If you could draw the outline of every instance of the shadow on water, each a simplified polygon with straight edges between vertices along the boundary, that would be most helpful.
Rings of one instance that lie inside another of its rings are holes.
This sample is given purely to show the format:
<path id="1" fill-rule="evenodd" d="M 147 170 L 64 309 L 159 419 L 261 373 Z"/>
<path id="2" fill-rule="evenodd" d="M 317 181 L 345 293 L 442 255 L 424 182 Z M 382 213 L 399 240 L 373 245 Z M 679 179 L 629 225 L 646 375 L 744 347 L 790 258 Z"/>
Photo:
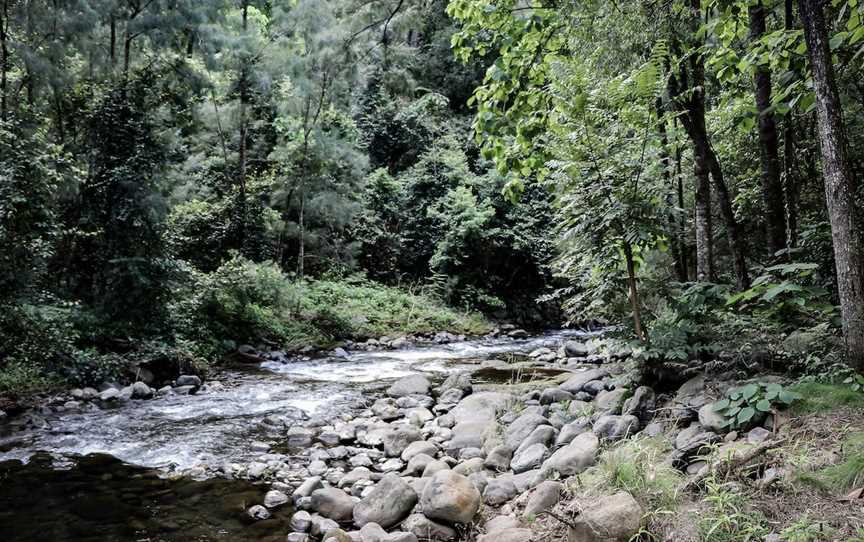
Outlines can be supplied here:
<path id="1" fill-rule="evenodd" d="M 5 542 L 86 541 L 114 542 L 235 541 L 282 541 L 289 530 L 290 508 L 275 510 L 270 520 L 252 523 L 245 512 L 248 507 L 262 502 L 266 489 L 246 482 L 218 479 L 201 481 L 160 478 L 157 471 L 128 465 L 108 455 L 94 454 L 77 458 L 68 470 L 51 469 L 52 457 L 37 453 L 27 465 L 17 461 L 0 462 L 0 540 Z"/>

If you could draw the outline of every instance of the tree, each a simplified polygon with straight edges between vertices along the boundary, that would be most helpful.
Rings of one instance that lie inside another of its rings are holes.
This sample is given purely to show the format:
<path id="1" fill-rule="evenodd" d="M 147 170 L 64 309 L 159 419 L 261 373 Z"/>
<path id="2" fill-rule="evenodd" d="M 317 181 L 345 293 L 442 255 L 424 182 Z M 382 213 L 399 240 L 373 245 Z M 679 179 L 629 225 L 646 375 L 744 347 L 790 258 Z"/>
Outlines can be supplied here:
<path id="1" fill-rule="evenodd" d="M 825 2 L 821 0 L 798 0 L 815 91 L 819 139 L 821 147 L 822 167 L 825 180 L 825 197 L 831 224 L 839 297 L 843 320 L 843 330 L 849 364 L 864 371 L 864 232 L 861 227 L 859 212 L 855 203 L 857 186 L 850 167 L 842 108 L 836 82 L 825 17 Z"/>
<path id="2" fill-rule="evenodd" d="M 786 223 L 783 186 L 781 180 L 778 134 L 771 103 L 772 90 L 771 71 L 763 62 L 754 67 L 755 100 L 758 112 L 758 120 L 763 199 L 766 210 L 767 243 L 770 254 L 774 254 L 786 248 Z M 751 40 L 757 43 L 766 33 L 766 10 L 760 0 L 749 6 L 749 13 Z"/>

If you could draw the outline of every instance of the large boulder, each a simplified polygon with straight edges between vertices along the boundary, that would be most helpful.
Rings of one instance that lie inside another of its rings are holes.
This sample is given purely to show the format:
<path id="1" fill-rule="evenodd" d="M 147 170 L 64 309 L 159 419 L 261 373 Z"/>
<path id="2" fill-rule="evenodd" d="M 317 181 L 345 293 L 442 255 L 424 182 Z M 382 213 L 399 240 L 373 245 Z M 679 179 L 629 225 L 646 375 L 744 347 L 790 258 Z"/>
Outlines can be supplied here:
<path id="1" fill-rule="evenodd" d="M 437 454 L 438 448 L 433 442 L 418 440 L 410 443 L 402 452 L 400 456 L 403 461 L 410 461 L 415 456 L 421 454 L 425 454 L 433 457 Z"/>
<path id="2" fill-rule="evenodd" d="M 608 369 L 597 368 L 577 373 L 561 385 L 560 388 L 572 394 L 580 392 L 587 383 L 595 380 L 599 380 L 609 375 Z"/>
<path id="3" fill-rule="evenodd" d="M 543 464 L 541 469 L 545 474 L 553 471 L 565 476 L 571 476 L 580 473 L 594 464 L 599 446 L 599 441 L 596 435 L 590 431 L 576 436 L 572 442 L 553 453 Z"/>
<path id="4" fill-rule="evenodd" d="M 337 522 L 344 522 L 352 519 L 355 502 L 349 495 L 340 489 L 330 487 L 315 490 L 311 495 L 311 505 L 312 509 L 322 516 Z"/>
<path id="5" fill-rule="evenodd" d="M 436 472 L 427 484 L 420 499 L 420 507 L 424 515 L 430 519 L 453 523 L 469 523 L 473 519 L 479 508 L 481 501 L 480 493 L 471 481 L 466 477 L 449 470 Z"/>
<path id="6" fill-rule="evenodd" d="M 470 395 L 473 390 L 470 373 L 465 372 L 463 373 L 451 374 L 435 391 L 439 396 L 442 395 L 449 390 L 457 390 L 461 391 L 463 395 Z"/>
<path id="7" fill-rule="evenodd" d="M 548 446 L 554 442 L 557 435 L 557 432 L 555 428 L 549 425 L 540 425 L 534 429 L 530 435 L 524 439 L 515 452 L 517 454 L 524 449 L 535 444 L 542 444 Z"/>
<path id="8" fill-rule="evenodd" d="M 394 526 L 409 515 L 419 498 L 410 485 L 397 475 L 393 474 L 386 474 L 373 488 L 353 509 L 353 518 L 356 525 L 361 526 L 371 523 L 375 523 L 386 529 Z"/>
<path id="9" fill-rule="evenodd" d="M 629 493 L 621 492 L 597 499 L 576 517 L 574 525 L 569 528 L 568 542 L 628 542 L 639 530 L 643 512 L 641 507 Z"/>
<path id="10" fill-rule="evenodd" d="M 482 535 L 477 538 L 477 542 L 532 542 L 534 539 L 533 533 L 530 529 L 524 528 L 509 528 Z"/>
<path id="11" fill-rule="evenodd" d="M 430 382 L 424 375 L 416 374 L 401 378 L 392 384 L 387 391 L 387 395 L 394 397 L 401 397 L 413 395 L 427 395 L 430 390 Z"/>
<path id="12" fill-rule="evenodd" d="M 584 343 L 577 341 L 571 340 L 564 343 L 564 352 L 567 357 L 586 357 L 591 351 L 588 345 Z"/>

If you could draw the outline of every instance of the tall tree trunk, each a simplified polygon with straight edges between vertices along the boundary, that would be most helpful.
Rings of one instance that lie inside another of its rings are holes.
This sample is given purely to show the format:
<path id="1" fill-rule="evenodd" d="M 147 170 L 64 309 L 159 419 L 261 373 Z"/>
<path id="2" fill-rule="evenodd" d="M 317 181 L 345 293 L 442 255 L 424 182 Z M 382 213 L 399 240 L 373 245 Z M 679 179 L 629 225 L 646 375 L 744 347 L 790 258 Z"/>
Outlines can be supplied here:
<path id="1" fill-rule="evenodd" d="M 686 241 L 687 237 L 687 219 L 683 212 L 677 223 L 678 237 L 680 241 L 681 257 L 684 273 L 683 272 L 684 281 L 688 281 L 690 276 L 690 260 L 691 262 L 689 247 Z M 677 196 L 677 204 L 679 209 L 685 210 L 684 189 L 684 182 L 682 166 L 682 147 L 677 139 L 677 131 L 676 129 L 675 148 L 675 173 Z"/>
<path id="2" fill-rule="evenodd" d="M 710 189 L 706 183 L 709 175 L 717 194 L 734 262 L 736 285 L 741 290 L 749 285 L 743 244 L 731 204 L 731 199 L 716 154 L 711 146 L 706 127 L 704 56 L 696 50 L 701 43 L 692 44 L 694 50 L 689 53 L 687 64 L 681 63 L 679 81 L 674 77 L 670 78 L 670 86 L 674 89 L 679 109 L 686 114 L 681 116 L 682 123 L 693 145 L 696 186 L 697 280 L 714 280 L 713 248 L 710 244 L 710 213 Z M 691 13 L 690 24 L 694 37 L 698 32 L 702 13 L 701 0 L 691 0 Z"/>
<path id="3" fill-rule="evenodd" d="M 242 253 L 246 242 L 247 184 L 247 142 L 248 130 L 247 105 L 249 100 L 248 91 L 248 60 L 244 57 L 241 62 L 239 87 L 240 95 L 240 133 L 239 156 L 239 191 L 238 212 L 239 216 L 238 233 L 238 243 Z M 248 1 L 244 0 L 242 6 L 242 30 L 245 36 L 248 29 Z"/>
<path id="4" fill-rule="evenodd" d="M 713 247 L 713 228 L 711 210 L 711 188 L 709 176 L 709 171 L 704 154 L 694 147 L 694 167 L 695 189 L 694 203 L 695 211 L 696 255 L 696 280 L 700 282 L 713 282 L 715 278 Z"/>
<path id="5" fill-rule="evenodd" d="M 783 186 L 786 216 L 786 224 L 787 246 L 792 247 L 797 246 L 798 238 L 798 166 L 795 141 L 795 121 L 792 115 L 788 114 L 783 121 L 784 133 L 784 167 Z M 787 32 L 794 30 L 794 21 L 793 0 L 785 0 L 784 13 L 784 27 Z"/>
<path id="6" fill-rule="evenodd" d="M 662 175 L 670 190 L 668 201 L 670 207 L 674 206 L 672 192 L 673 187 L 671 157 L 669 151 L 669 143 L 666 122 L 661 99 L 657 98 L 655 106 L 658 122 L 657 127 L 661 142 L 660 149 L 660 156 Z M 684 255 L 684 247 L 683 238 L 679 232 L 677 215 L 673 212 L 669 216 L 669 222 L 671 233 L 671 249 L 673 258 L 675 262 L 676 275 L 680 282 L 686 282 L 688 277 Z"/>
<path id="7" fill-rule="evenodd" d="M 641 317 L 641 310 L 637 285 L 635 274 L 635 266 L 631 244 L 625 241 L 623 247 L 628 277 L 629 295 L 631 306 L 634 329 L 638 338 L 642 343 L 647 342 L 647 338 L 643 329 Z"/>
<path id="8" fill-rule="evenodd" d="M 0 120 L 4 121 L 8 120 L 8 77 L 9 67 L 8 30 L 9 26 L 8 7 L 8 0 L 2 0 L 2 11 L 0 11 Z"/>
<path id="9" fill-rule="evenodd" d="M 736 280 L 736 286 L 738 290 L 747 289 L 750 285 L 749 275 L 746 262 L 742 239 L 739 226 L 735 217 L 732 205 L 732 199 L 728 190 L 720 164 L 715 152 L 708 141 L 707 157 L 713 183 L 725 225 L 733 258 Z"/>
<path id="10" fill-rule="evenodd" d="M 774 116 L 770 109 L 772 92 L 771 73 L 770 68 L 760 64 L 755 67 L 754 79 L 755 87 L 755 100 L 759 116 L 758 120 L 761 166 L 762 192 L 766 213 L 765 217 L 768 249 L 771 255 L 786 248 L 786 224 L 783 193 L 780 172 L 779 147 L 777 129 Z M 759 41 L 766 31 L 765 10 L 760 1 L 749 7 L 750 39 L 754 44 Z"/>
<path id="11" fill-rule="evenodd" d="M 305 203 L 306 199 L 305 190 L 302 190 L 300 196 L 300 206 L 298 223 L 299 229 L 299 246 L 297 268 L 298 275 L 301 280 L 304 278 L 305 274 Z"/>
<path id="12" fill-rule="evenodd" d="M 847 144 L 841 104 L 837 88 L 828 40 L 824 0 L 798 0 L 816 97 L 816 111 L 827 205 L 831 227 L 846 350 L 849 364 L 859 370 L 864 370 L 864 250 L 861 227 L 855 206 L 856 184 L 852 174 L 846 148 Z"/>
<path id="13" fill-rule="evenodd" d="M 110 24 L 110 33 L 109 54 L 111 67 L 112 71 L 116 66 L 116 56 L 117 34 L 117 26 L 116 17 L 113 11 L 110 15 L 109 26 Z"/>

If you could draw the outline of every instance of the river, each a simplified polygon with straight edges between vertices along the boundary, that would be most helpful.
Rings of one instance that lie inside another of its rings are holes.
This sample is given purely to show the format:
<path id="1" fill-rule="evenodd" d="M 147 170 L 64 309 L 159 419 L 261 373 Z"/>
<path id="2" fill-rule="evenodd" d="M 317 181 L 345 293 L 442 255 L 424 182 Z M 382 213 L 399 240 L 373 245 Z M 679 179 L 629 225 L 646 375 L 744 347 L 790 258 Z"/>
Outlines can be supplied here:
<path id="1" fill-rule="evenodd" d="M 248 504 L 259 502 L 266 488 L 241 480 L 226 480 L 211 475 L 226 465 L 249 462 L 262 453 L 262 446 L 278 447 L 284 438 L 286 428 L 312 418 L 329 419 L 367 405 L 394 379 L 421 371 L 438 381 L 451 372 L 475 368 L 484 361 L 512 354 L 524 354 L 542 346 L 557 347 L 564 338 L 590 335 L 574 331 L 556 331 L 521 340 L 503 338 L 475 340 L 390 351 L 350 353 L 347 358 L 325 358 L 285 363 L 265 362 L 259 366 L 228 370 L 213 376 L 222 384 L 197 395 L 168 395 L 149 400 L 136 400 L 106 408 L 93 407 L 73 412 L 41 412 L 31 415 L 33 422 L 25 431 L 0 426 L 0 541 L 65 541 L 284 540 L 286 512 L 250 526 L 243 515 Z"/>

